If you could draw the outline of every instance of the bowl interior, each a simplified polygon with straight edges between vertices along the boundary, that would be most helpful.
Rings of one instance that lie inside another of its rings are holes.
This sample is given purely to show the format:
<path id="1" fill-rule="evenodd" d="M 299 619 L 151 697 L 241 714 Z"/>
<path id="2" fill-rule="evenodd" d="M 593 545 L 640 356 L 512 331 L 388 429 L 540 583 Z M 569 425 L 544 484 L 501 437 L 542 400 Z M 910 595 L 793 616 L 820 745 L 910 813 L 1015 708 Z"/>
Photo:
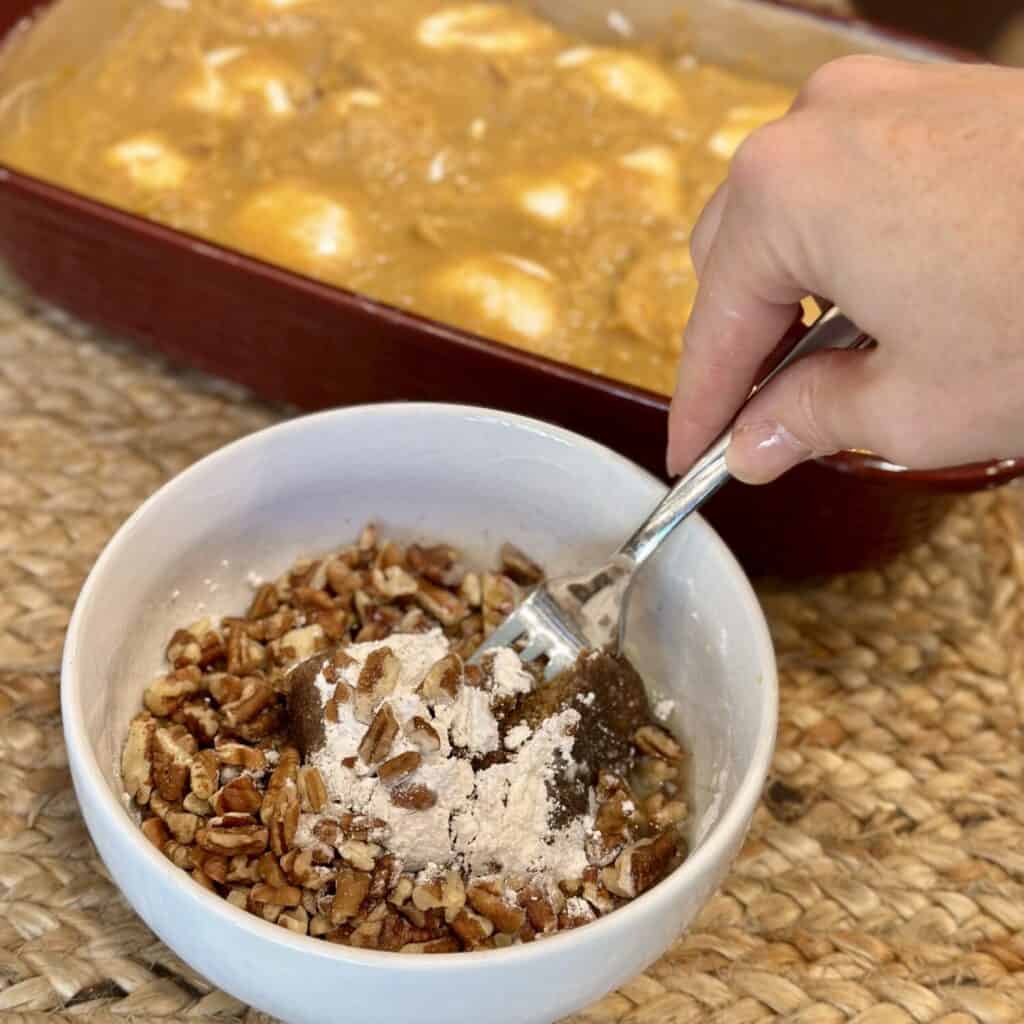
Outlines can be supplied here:
<path id="1" fill-rule="evenodd" d="M 131 832 L 141 852 L 147 847 L 121 803 L 117 765 L 121 743 L 146 685 L 161 669 L 164 644 L 174 628 L 207 615 L 238 613 L 251 597 L 250 578 L 276 576 L 298 556 L 320 553 L 349 542 L 364 522 L 373 519 L 389 537 L 449 540 L 484 565 L 491 565 L 503 540 L 512 540 L 557 573 L 596 562 L 613 550 L 663 493 L 663 486 L 625 460 L 582 438 L 514 416 L 456 407 L 405 405 L 355 408 L 300 419 L 247 438 L 199 463 L 159 492 L 127 523 L 98 562 L 75 611 L 65 662 L 65 719 L 78 788 L 92 806 L 90 825 Z M 629 627 L 630 652 L 654 695 L 676 701 L 672 724 L 693 752 L 694 837 L 698 845 L 715 846 L 714 836 L 746 779 L 741 808 L 719 850 L 705 850 L 704 861 L 726 860 L 725 847 L 734 847 L 763 781 L 774 732 L 775 700 L 774 666 L 767 630 L 750 586 L 727 550 L 704 522 L 696 518 L 682 527 L 638 580 Z M 626 957 L 605 974 L 610 988 L 644 965 Z M 622 915 L 622 925 L 656 890 L 593 927 L 598 930 Z M 239 927 L 269 928 L 218 900 Z M 316 944 L 324 955 L 351 959 L 353 951 Z M 215 963 L 204 962 L 199 969 L 223 985 Z M 709 882 L 705 876 L 689 899 L 705 898 Z M 690 861 L 663 885 L 682 884 Z M 482 956 L 529 955 L 530 946 Z M 430 961 L 478 959 L 464 956 L 415 958 Z M 684 924 L 682 903 L 673 928 Z M 560 935 L 536 947 L 571 939 Z M 281 929 L 267 930 L 289 944 Z M 662 950 L 673 934 L 667 925 Z"/>

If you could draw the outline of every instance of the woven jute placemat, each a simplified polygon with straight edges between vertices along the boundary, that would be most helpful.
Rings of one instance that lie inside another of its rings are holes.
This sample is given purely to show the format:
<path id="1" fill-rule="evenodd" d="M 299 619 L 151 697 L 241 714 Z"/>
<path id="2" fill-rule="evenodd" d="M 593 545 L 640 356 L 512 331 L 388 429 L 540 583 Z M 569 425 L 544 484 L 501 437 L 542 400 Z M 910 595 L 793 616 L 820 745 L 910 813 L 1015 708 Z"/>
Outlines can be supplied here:
<path id="1" fill-rule="evenodd" d="M 1017 492 L 1005 491 L 965 500 L 928 542 L 883 571 L 846 576 L 813 586 L 761 588 L 779 654 L 783 690 L 779 744 L 765 798 L 739 863 L 689 934 L 645 974 L 576 1018 L 573 1024 L 758 1024 L 769 1021 L 809 1024 L 1009 1024 L 1024 1017 L 1024 801 L 1021 791 L 1023 546 Z M 59 658 L 70 609 L 89 566 L 118 524 L 164 480 L 215 447 L 286 415 L 220 382 L 179 370 L 26 300 L 6 285 L 0 290 L 0 1019 L 11 1024 L 87 1017 L 90 1021 L 181 1020 L 260 1021 L 266 1019 L 215 989 L 152 936 L 113 887 L 87 836 L 69 783 L 58 708 Z"/>

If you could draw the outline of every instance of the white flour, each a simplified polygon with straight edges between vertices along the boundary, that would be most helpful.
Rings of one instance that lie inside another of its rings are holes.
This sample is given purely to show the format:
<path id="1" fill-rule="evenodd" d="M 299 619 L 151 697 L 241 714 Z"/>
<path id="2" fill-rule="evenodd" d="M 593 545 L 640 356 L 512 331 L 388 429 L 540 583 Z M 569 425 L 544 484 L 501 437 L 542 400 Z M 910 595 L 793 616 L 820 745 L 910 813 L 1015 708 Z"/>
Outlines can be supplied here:
<path id="1" fill-rule="evenodd" d="M 555 831 L 550 824 L 553 807 L 548 785 L 555 772 L 571 765 L 573 738 L 567 731 L 579 721 L 579 712 L 568 708 L 546 720 L 535 732 L 521 724 L 510 730 L 504 746 L 513 752 L 508 761 L 474 773 L 469 760 L 452 752 L 455 746 L 480 755 L 499 749 L 499 727 L 490 707 L 493 699 L 527 692 L 534 684 L 513 650 L 503 648 L 494 659 L 492 691 L 461 685 L 455 702 L 430 706 L 415 692 L 429 669 L 449 651 L 448 641 L 439 629 L 425 634 L 393 635 L 384 640 L 350 646 L 345 651 L 353 660 L 337 676 L 353 688 L 370 653 L 387 646 L 401 663 L 396 689 L 386 698 L 401 727 L 417 715 L 431 722 L 441 742 L 438 752 L 426 754 L 410 781 L 428 786 L 437 797 L 434 806 L 423 811 L 400 808 L 391 803 L 391 792 L 356 755 L 367 726 L 354 718 L 351 702 L 339 705 L 339 722 L 325 721 L 324 747 L 310 755 L 309 762 L 321 770 L 330 803 L 321 816 L 334 818 L 344 812 L 365 813 L 386 822 L 385 847 L 403 861 L 404 869 L 415 871 L 430 865 L 460 864 L 474 874 L 529 873 L 556 879 L 578 877 L 587 866 L 583 839 L 594 821 L 588 816 Z M 303 815 L 298 836 L 299 845 L 312 845 L 317 815 Z M 388 757 L 418 749 L 400 728 Z M 319 674 L 315 684 L 322 706 L 333 697 L 335 686 Z M 355 757 L 354 767 L 344 767 L 342 760 Z"/>

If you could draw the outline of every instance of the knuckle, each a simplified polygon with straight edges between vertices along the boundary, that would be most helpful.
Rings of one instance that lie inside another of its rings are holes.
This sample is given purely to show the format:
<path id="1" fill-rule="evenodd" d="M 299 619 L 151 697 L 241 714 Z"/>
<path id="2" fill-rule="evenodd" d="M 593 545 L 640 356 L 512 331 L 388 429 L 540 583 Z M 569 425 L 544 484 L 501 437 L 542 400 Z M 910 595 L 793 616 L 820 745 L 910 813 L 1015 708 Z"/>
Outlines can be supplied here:
<path id="1" fill-rule="evenodd" d="M 730 185 L 736 188 L 738 195 L 747 199 L 769 193 L 782 182 L 791 176 L 790 171 L 795 161 L 799 159 L 799 145 L 789 117 L 760 127 L 750 134 L 739 147 L 733 157 L 729 174 Z"/>
<path id="2" fill-rule="evenodd" d="M 864 54 L 856 54 L 836 58 L 818 67 L 807 79 L 799 94 L 799 102 L 809 103 L 840 99 L 846 96 L 864 84 L 874 82 L 885 69 L 889 62 L 883 58 Z"/>

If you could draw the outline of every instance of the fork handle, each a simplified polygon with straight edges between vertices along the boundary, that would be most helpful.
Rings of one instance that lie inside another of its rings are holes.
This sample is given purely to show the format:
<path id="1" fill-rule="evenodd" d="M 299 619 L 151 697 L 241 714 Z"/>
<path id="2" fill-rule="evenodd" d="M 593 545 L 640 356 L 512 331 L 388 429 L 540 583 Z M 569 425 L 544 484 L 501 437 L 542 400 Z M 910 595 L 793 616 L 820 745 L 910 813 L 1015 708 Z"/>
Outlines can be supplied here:
<path id="1" fill-rule="evenodd" d="M 818 318 L 769 370 L 761 376 L 744 402 L 724 430 L 710 445 L 685 475 L 681 477 L 648 518 L 619 550 L 616 557 L 628 559 L 635 567 L 641 566 L 683 520 L 712 496 L 730 477 L 726 464 L 726 453 L 730 442 L 732 429 L 738 415 L 755 394 L 792 362 L 810 353 L 828 348 L 845 349 L 865 348 L 871 340 L 834 305 Z"/>

